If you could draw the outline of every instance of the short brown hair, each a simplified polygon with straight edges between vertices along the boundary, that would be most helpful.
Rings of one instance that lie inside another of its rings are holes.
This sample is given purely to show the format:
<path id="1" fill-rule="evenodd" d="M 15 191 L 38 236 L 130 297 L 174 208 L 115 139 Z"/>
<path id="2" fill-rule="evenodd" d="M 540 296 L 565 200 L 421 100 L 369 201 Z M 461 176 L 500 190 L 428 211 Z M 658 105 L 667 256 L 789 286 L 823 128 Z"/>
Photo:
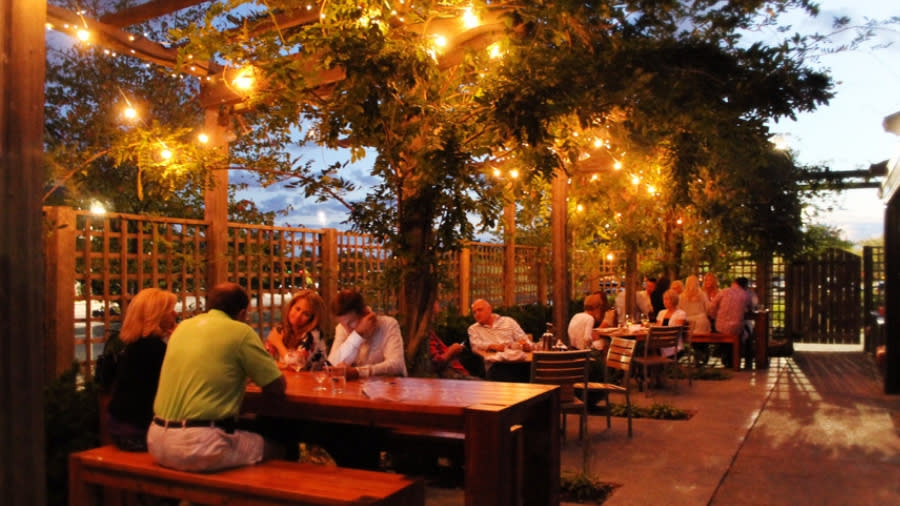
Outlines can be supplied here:
<path id="1" fill-rule="evenodd" d="M 250 300 L 247 291 L 241 286 L 236 283 L 228 282 L 217 284 L 208 294 L 207 297 L 207 310 L 211 310 L 216 309 L 224 312 L 233 319 L 237 319 L 238 315 L 249 306 Z"/>
<path id="2" fill-rule="evenodd" d="M 362 296 L 358 291 L 350 289 L 344 289 L 339 292 L 333 301 L 332 308 L 333 313 L 337 316 L 342 316 L 351 313 L 362 315 L 366 313 L 366 305 Z"/>

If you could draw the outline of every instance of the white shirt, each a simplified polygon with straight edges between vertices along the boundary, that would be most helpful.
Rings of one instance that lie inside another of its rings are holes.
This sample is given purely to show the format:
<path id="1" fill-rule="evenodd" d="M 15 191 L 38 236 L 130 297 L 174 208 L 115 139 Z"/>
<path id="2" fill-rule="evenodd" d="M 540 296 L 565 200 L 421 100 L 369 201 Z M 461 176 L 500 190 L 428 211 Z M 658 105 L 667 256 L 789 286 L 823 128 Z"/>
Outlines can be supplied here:
<path id="1" fill-rule="evenodd" d="M 568 334 L 569 342 L 574 348 L 581 349 L 587 349 L 591 346 L 592 340 L 592 331 L 595 321 L 592 315 L 586 312 L 582 312 L 574 315 L 570 321 L 568 328 Z"/>
<path id="2" fill-rule="evenodd" d="M 333 364 L 345 363 L 358 369 L 360 377 L 377 376 L 406 376 L 407 372 L 405 360 L 403 340 L 397 320 L 387 316 L 377 316 L 375 331 L 370 339 L 366 340 L 359 334 L 355 330 L 348 335 L 346 329 L 341 325 L 337 325 L 335 333 L 335 339 L 328 357 L 329 362 Z"/>
<path id="3" fill-rule="evenodd" d="M 527 336 L 516 321 L 509 317 L 492 314 L 492 325 L 483 325 L 477 322 L 470 326 L 468 330 L 469 340 L 473 351 L 486 351 L 489 346 L 495 344 L 512 344 L 527 338 Z"/>

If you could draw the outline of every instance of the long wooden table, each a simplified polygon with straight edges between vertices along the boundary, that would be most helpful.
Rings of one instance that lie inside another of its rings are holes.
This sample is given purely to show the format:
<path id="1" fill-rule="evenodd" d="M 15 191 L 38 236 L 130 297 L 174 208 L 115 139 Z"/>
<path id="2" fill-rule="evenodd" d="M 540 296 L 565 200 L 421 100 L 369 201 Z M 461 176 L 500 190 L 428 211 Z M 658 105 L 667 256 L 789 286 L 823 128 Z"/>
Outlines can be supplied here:
<path id="1" fill-rule="evenodd" d="M 559 437 L 559 386 L 421 378 L 374 378 L 349 382 L 342 394 L 314 391 L 315 382 L 311 374 L 285 371 L 287 383 L 286 400 L 282 403 L 264 402 L 259 387 L 248 384 L 243 406 L 243 411 L 281 418 L 311 420 L 392 428 L 403 427 L 462 433 L 465 438 L 465 504 L 499 506 L 519 504 L 540 505 L 555 505 L 559 503 L 560 470 Z"/>
<path id="2" fill-rule="evenodd" d="M 691 338 L 693 343 L 726 344 L 732 345 L 732 366 L 735 371 L 740 370 L 741 359 L 740 346 L 740 340 L 738 336 L 734 335 L 719 333 L 699 333 L 695 332 Z"/>

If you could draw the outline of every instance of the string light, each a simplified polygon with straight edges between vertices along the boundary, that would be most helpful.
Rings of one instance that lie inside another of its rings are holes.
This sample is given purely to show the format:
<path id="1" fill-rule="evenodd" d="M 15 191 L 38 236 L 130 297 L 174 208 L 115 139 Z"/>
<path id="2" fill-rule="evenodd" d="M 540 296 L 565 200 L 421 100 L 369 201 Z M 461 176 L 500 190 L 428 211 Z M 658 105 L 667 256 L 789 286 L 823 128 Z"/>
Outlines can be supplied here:
<path id="1" fill-rule="evenodd" d="M 209 141 L 209 136 L 205 133 L 200 133 L 198 136 L 198 141 L 203 144 L 207 144 Z"/>
<path id="2" fill-rule="evenodd" d="M 172 156 L 172 152 L 169 149 L 165 148 L 160 151 L 160 156 L 162 160 L 167 161 L 171 159 L 173 155 Z"/>
<path id="3" fill-rule="evenodd" d="M 241 69 L 232 81 L 232 85 L 237 89 L 245 91 L 249 90 L 254 86 L 253 67 L 248 66 Z"/>
<path id="4" fill-rule="evenodd" d="M 473 13 L 471 7 L 467 7 L 464 12 L 462 17 L 463 25 L 468 29 L 476 28 L 480 25 L 480 21 L 478 17 Z"/>
<path id="5" fill-rule="evenodd" d="M 95 215 L 102 215 L 106 214 L 106 210 L 102 203 L 98 201 L 93 201 L 90 206 L 90 212 Z"/>
<path id="6" fill-rule="evenodd" d="M 517 169 L 512 169 L 509 174 L 512 179 L 516 179 L 519 177 L 519 173 Z"/>

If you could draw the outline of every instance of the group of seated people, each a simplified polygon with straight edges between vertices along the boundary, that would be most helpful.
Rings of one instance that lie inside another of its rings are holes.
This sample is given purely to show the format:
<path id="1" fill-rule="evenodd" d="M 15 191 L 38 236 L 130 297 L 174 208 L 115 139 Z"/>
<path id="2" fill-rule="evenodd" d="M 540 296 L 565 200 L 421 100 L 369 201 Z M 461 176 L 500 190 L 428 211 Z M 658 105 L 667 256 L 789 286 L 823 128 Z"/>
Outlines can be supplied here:
<path id="1" fill-rule="evenodd" d="M 359 292 L 345 289 L 337 294 L 329 313 L 322 298 L 313 290 L 298 291 L 284 309 L 281 323 L 272 330 L 264 342 L 246 322 L 250 300 L 247 290 L 234 283 L 221 283 L 207 293 L 207 311 L 176 324 L 175 294 L 154 287 L 142 290 L 129 302 L 118 338 L 125 344 L 118 361 L 105 423 L 112 441 L 123 450 L 149 451 L 159 465 L 187 471 L 207 471 L 252 464 L 267 458 L 284 456 L 285 446 L 271 442 L 257 433 L 238 427 L 238 417 L 248 379 L 260 386 L 266 399 L 283 398 L 287 382 L 276 360 L 301 351 L 309 356 L 305 368 L 316 367 L 326 363 L 347 365 L 348 380 L 373 376 L 405 376 L 407 372 L 402 338 L 397 320 L 372 312 Z M 332 345 L 327 349 L 329 321 L 333 315 L 337 322 Z"/>
<path id="2" fill-rule="evenodd" d="M 739 336 L 747 346 L 752 329 L 752 313 L 757 303 L 756 296 L 749 287 L 749 280 L 744 277 L 736 277 L 729 288 L 720 290 L 715 273 L 705 273 L 701 282 L 698 276 L 690 275 L 683 281 L 677 280 L 670 282 L 665 277 L 655 278 L 651 277 L 644 280 L 645 288 L 634 295 L 638 313 L 646 315 L 648 321 L 661 325 L 673 326 L 692 325 L 694 333 L 705 333 L 716 332 Z M 610 327 L 623 324 L 627 317 L 625 309 L 625 291 L 616 296 L 614 308 L 610 308 L 605 292 L 597 292 L 586 297 L 584 312 L 575 315 L 570 322 L 568 335 L 572 346 L 581 349 L 592 347 L 602 350 L 604 341 L 596 342 L 601 337 L 591 332 L 594 327 Z M 721 349 L 723 362 L 728 367 L 733 358 L 729 356 L 730 349 Z M 699 354 L 708 354 L 707 347 L 697 346 Z"/>

